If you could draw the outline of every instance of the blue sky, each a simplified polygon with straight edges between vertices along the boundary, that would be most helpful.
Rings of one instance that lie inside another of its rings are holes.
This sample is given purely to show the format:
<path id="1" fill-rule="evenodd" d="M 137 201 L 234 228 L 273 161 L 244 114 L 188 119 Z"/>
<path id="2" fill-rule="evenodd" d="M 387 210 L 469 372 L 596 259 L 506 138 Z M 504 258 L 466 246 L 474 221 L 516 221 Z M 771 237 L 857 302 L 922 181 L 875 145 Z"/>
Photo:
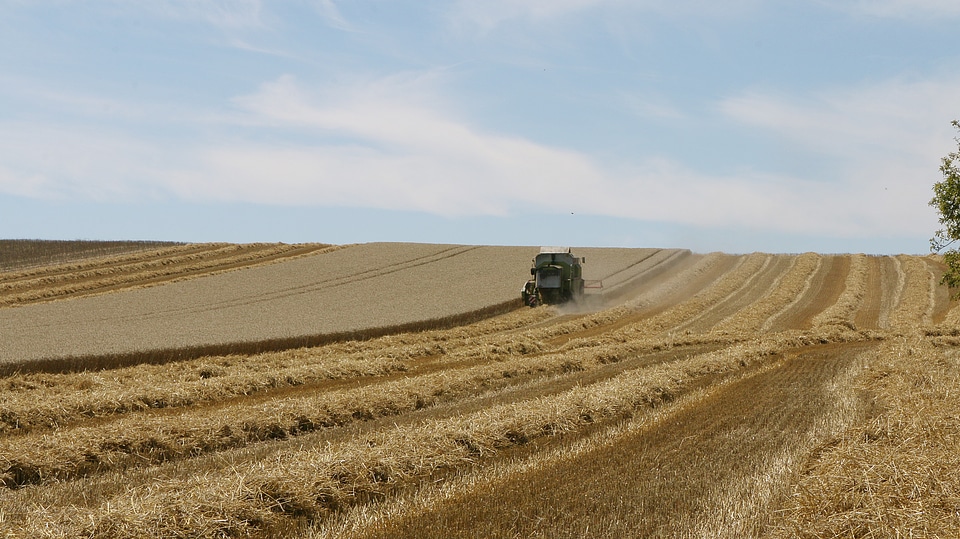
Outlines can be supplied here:
<path id="1" fill-rule="evenodd" d="M 951 120 L 960 118 L 960 49 L 956 45 L 960 4 L 954 0 L 703 1 L 699 0 L 357 1 L 313 0 L 0 0 L 0 238 L 325 242 L 403 241 L 511 245 L 552 244 L 688 248 L 698 251 L 924 253 L 938 222 L 929 205 L 941 157 L 956 147 Z"/>

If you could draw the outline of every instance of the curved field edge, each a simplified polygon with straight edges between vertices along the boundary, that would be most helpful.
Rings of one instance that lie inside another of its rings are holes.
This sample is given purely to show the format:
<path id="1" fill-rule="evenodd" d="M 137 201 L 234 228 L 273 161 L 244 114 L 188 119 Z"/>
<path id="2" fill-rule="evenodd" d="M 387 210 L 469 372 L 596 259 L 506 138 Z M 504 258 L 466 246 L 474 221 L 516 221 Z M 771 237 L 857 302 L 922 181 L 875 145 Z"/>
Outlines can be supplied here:
<path id="1" fill-rule="evenodd" d="M 432 319 L 358 330 L 252 341 L 180 347 L 111 354 L 101 354 L 44 359 L 14 363 L 0 363 L 0 376 L 28 373 L 63 373 L 121 368 L 141 364 L 152 364 L 156 365 L 211 356 L 236 355 L 249 355 L 300 348 L 320 346 L 340 342 L 366 340 L 394 334 L 453 328 L 506 313 L 523 307 L 520 298 L 471 311 Z"/>

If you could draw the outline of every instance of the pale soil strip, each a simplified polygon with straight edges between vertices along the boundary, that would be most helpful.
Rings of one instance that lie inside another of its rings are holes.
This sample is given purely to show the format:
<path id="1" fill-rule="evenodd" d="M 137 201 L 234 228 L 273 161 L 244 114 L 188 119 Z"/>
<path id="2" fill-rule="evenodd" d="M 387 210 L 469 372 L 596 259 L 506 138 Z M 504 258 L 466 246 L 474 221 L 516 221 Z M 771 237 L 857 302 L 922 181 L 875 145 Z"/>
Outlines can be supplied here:
<path id="1" fill-rule="evenodd" d="M 822 259 L 818 254 L 808 253 L 792 258 L 790 268 L 778 276 L 771 284 L 760 300 L 744 307 L 714 326 L 713 331 L 741 333 L 766 332 L 777 315 L 787 310 L 803 297 L 803 293 L 810 287 L 811 280 L 822 263 Z"/>
<path id="2" fill-rule="evenodd" d="M 815 328 L 823 326 L 840 326 L 856 330 L 854 319 L 863 304 L 866 293 L 866 285 L 870 262 L 865 254 L 852 255 L 851 267 L 846 279 L 844 290 L 834 305 L 828 307 L 813 319 L 812 326 Z"/>
<path id="3" fill-rule="evenodd" d="M 165 484 L 133 489 L 119 499 L 107 500 L 99 508 L 63 510 L 59 516 L 67 533 L 104 537 L 154 537 L 175 534 L 204 535 L 249 529 L 252 522 L 275 522 L 278 512 L 321 517 L 333 507 L 356 504 L 357 496 L 381 491 L 387 483 L 421 477 L 433 471 L 472 461 L 523 441 L 577 429 L 584 424 L 620 415 L 661 400 L 663 395 L 681 393 L 689 381 L 703 375 L 734 372 L 748 365 L 762 362 L 777 349 L 766 343 L 741 345 L 675 363 L 625 373 L 607 381 L 573 389 L 554 396 L 493 407 L 462 417 L 441 419 L 414 426 L 404 426 L 368 434 L 364 439 L 277 455 L 274 459 L 219 475 L 171 480 Z M 24 532 L 39 535 L 50 521 L 48 516 L 27 517 Z M 185 521 L 175 515 L 192 515 Z"/>
<path id="4" fill-rule="evenodd" d="M 775 294 L 779 303 L 771 303 L 770 308 L 775 311 L 768 316 L 759 330 L 762 334 L 772 331 L 774 326 L 780 318 L 793 309 L 802 301 L 804 301 L 812 286 L 815 278 L 824 265 L 824 256 L 808 253 L 798 257 L 797 265 L 801 267 L 800 272 L 808 271 L 798 291 L 795 286 L 798 281 L 785 279 L 785 283 L 781 285 L 783 288 L 778 287 Z"/>

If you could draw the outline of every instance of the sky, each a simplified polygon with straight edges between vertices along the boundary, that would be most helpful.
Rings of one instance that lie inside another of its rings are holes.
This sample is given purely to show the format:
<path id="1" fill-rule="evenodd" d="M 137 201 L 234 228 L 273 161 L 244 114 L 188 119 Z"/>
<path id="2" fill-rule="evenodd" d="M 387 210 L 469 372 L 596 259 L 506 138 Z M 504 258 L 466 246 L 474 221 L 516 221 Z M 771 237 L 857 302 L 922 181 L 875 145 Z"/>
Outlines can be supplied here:
<path id="1" fill-rule="evenodd" d="M 471 244 L 689 248 L 697 252 L 927 253 L 938 222 L 929 203 L 942 156 L 958 148 L 951 120 L 960 119 L 960 48 L 956 44 L 960 5 L 956 0 L 417 0 L 0 0 L 0 238 L 351 243 L 386 241 Z"/>

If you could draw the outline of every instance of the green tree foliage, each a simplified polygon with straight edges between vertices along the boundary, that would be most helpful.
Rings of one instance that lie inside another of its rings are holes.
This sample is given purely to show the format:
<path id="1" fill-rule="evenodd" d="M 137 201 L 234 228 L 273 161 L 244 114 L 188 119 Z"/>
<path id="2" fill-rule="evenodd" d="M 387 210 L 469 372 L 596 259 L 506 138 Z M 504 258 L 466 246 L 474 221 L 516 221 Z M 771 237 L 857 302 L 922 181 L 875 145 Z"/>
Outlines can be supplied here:
<path id="1" fill-rule="evenodd" d="M 949 247 L 960 239 L 960 148 L 942 158 L 940 169 L 943 176 L 943 180 L 934 184 L 933 188 L 935 195 L 929 204 L 937 209 L 940 215 L 939 222 L 944 227 L 937 231 L 930 241 L 931 252 L 940 252 Z M 941 281 L 953 289 L 960 287 L 960 251 L 956 248 L 951 248 L 943 253 L 944 261 L 948 268 Z M 952 125 L 960 131 L 960 122 L 953 120 Z M 954 139 L 960 146 L 960 139 Z"/>

